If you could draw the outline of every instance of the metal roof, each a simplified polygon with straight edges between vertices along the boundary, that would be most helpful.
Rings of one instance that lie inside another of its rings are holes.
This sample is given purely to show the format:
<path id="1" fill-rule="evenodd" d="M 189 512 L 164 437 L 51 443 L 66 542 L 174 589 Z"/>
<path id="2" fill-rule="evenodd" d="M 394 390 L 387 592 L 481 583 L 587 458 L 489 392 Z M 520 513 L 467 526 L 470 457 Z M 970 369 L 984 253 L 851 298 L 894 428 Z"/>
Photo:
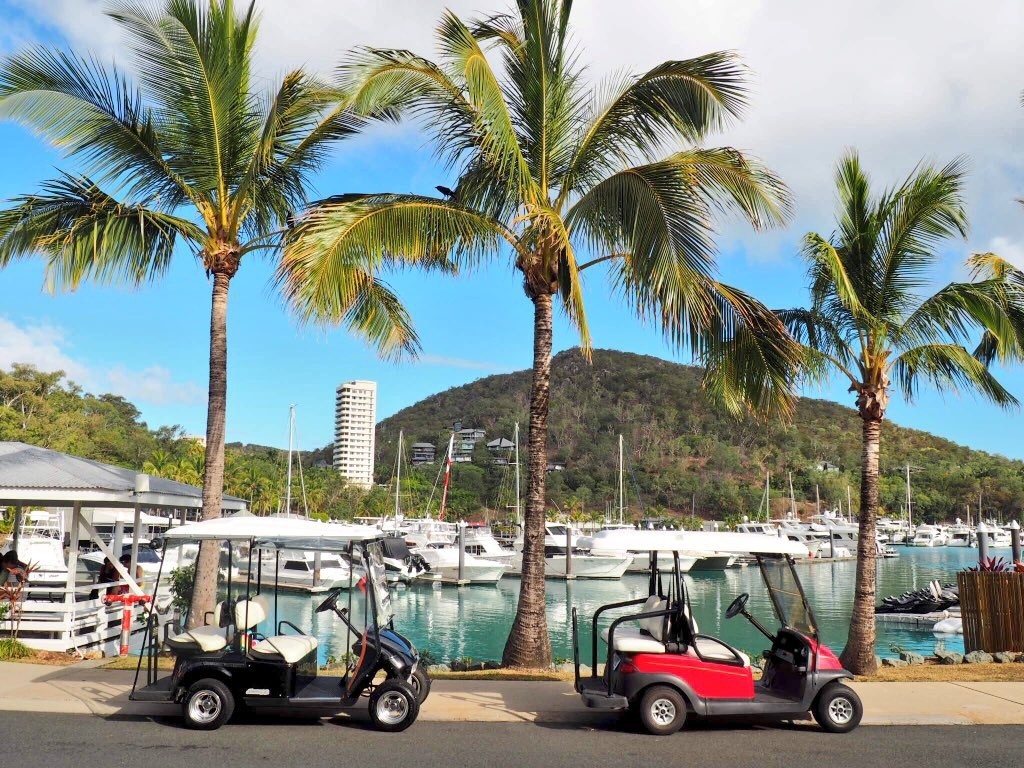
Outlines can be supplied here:
<path id="1" fill-rule="evenodd" d="M 79 501 L 88 506 L 141 506 L 186 507 L 197 508 L 202 506 L 202 489 L 195 486 L 19 442 L 0 442 L 0 503 L 15 504 L 22 502 L 41 504 Z M 223 509 L 244 509 L 245 501 L 236 497 L 224 495 Z"/>

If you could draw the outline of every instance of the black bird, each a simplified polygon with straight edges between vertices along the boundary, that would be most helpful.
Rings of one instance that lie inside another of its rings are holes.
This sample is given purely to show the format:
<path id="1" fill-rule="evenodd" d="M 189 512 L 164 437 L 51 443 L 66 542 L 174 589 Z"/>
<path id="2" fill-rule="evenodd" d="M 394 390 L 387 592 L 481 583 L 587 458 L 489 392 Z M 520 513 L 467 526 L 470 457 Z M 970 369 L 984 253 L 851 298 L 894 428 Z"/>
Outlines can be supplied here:
<path id="1" fill-rule="evenodd" d="M 295 219 L 294 212 L 289 209 L 286 213 L 286 225 L 287 229 L 291 230 L 295 225 Z"/>
<path id="2" fill-rule="evenodd" d="M 439 185 L 435 187 L 441 194 L 450 199 L 454 201 L 456 198 L 456 193 L 451 189 L 445 186 Z"/>

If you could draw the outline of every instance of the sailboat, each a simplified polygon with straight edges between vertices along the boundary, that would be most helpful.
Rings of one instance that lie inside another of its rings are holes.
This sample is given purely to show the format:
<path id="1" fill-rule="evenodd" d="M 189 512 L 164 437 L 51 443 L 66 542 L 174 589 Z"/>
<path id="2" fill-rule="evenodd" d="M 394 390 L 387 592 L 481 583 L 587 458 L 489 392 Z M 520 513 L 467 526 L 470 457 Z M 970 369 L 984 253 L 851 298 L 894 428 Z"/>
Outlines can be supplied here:
<path id="1" fill-rule="evenodd" d="M 406 519 L 403 524 L 406 540 L 418 544 L 411 552 L 423 558 L 430 570 L 415 575 L 416 580 L 447 584 L 496 584 L 509 567 L 506 563 L 476 556 L 467 551 L 460 552 L 458 545 L 449 540 L 450 532 L 454 532 L 453 539 L 458 536 L 460 526 L 445 521 L 446 507 L 451 478 L 451 472 L 454 450 L 454 431 L 450 437 L 445 459 L 444 480 L 438 518 Z M 460 557 L 463 565 L 460 570 Z"/>

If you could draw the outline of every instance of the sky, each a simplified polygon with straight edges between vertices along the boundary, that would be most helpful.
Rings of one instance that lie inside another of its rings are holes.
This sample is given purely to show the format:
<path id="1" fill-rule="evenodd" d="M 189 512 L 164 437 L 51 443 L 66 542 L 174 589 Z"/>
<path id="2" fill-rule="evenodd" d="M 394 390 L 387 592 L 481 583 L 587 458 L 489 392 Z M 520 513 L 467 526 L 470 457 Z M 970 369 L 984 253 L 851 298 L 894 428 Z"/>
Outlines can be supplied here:
<path id="1" fill-rule="evenodd" d="M 749 291 L 771 307 L 801 306 L 806 300 L 805 268 L 798 255 L 800 238 L 809 230 L 829 235 L 834 221 L 833 167 L 844 149 L 856 147 L 877 186 L 897 183 L 921 160 L 943 164 L 961 154 L 968 158 L 970 173 L 966 189 L 971 234 L 945 247 L 935 285 L 964 277 L 963 260 L 973 252 L 994 251 L 1024 267 L 1024 174 L 1024 53 L 1018 34 L 1024 27 L 1024 4 L 1016 0 L 863 0 L 857 3 L 823 3 L 818 0 L 577 0 L 574 9 L 575 38 L 593 81 L 720 49 L 737 50 L 750 71 L 751 103 L 744 120 L 707 143 L 736 146 L 760 158 L 784 178 L 795 198 L 794 215 L 784 228 L 757 234 L 733 218 L 717 222 L 721 279 Z M 532 308 L 507 262 L 456 278 L 401 273 L 389 278 L 415 319 L 424 350 L 417 362 L 387 363 L 344 331 L 300 328 L 270 285 L 271 262 L 245 262 L 230 287 L 227 440 L 285 446 L 290 403 L 297 407 L 298 444 L 303 450 L 323 446 L 332 438 L 334 391 L 339 382 L 358 378 L 378 381 L 378 419 L 432 394 L 488 375 L 528 368 L 532 361 Z M 60 369 L 89 392 L 117 392 L 138 405 L 149 425 L 179 424 L 191 435 L 205 433 L 210 284 L 196 261 L 184 251 L 164 278 L 140 289 L 88 285 L 69 295 L 44 291 L 41 266 L 29 259 L 0 272 L 0 367 L 24 361 L 49 370 Z M 262 0 L 257 75 L 268 86 L 295 66 L 327 73 L 356 44 L 408 48 L 434 58 L 433 29 L 444 7 L 466 16 L 506 9 L 504 0 Z M 345 143 L 317 177 L 314 196 L 356 191 L 405 191 L 434 194 L 435 184 L 455 185 L 412 126 L 387 126 Z M 103 0 L 0 0 L 0 56 L 34 44 L 65 46 L 131 67 L 116 26 L 103 15 Z M 1024 459 L 1024 411 L 1004 412 L 971 396 L 924 394 L 911 405 L 895 399 L 888 418 L 987 451 Z M 666 345 L 656 329 L 635 319 L 596 273 L 584 285 L 594 345 L 692 362 Z M 31 191 L 70 163 L 20 126 L 0 121 L 0 202 Z M 853 406 L 845 385 L 838 382 L 806 393 Z M 577 344 L 573 330 L 560 318 L 555 326 L 555 352 Z M 1003 383 L 1024 401 L 1024 370 L 998 371 Z"/>

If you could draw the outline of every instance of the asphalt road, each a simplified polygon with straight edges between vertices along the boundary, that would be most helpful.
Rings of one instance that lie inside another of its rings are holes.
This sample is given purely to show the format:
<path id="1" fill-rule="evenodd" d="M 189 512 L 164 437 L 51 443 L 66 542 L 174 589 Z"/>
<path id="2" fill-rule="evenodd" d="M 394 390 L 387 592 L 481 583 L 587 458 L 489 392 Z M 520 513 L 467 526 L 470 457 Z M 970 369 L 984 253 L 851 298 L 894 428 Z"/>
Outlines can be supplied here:
<path id="1" fill-rule="evenodd" d="M 232 723 L 215 732 L 192 732 L 181 727 L 180 721 L 143 718 L 118 718 L 9 712 L 0 715 L 0 754 L 5 765 L 87 768 L 206 766 L 217 768 L 268 766 L 315 768 L 349 765 L 413 768 L 432 766 L 600 766 L 698 766 L 706 768 L 825 766 L 958 768 L 1019 765 L 1024 726 L 863 727 L 848 735 L 828 735 L 811 726 L 766 727 L 735 725 L 728 727 L 691 724 L 681 733 L 666 738 L 638 734 L 619 721 L 599 720 L 601 728 L 576 724 L 416 723 L 403 734 L 382 734 L 370 730 L 366 722 L 340 718 L 313 722 L 265 718 Z"/>

